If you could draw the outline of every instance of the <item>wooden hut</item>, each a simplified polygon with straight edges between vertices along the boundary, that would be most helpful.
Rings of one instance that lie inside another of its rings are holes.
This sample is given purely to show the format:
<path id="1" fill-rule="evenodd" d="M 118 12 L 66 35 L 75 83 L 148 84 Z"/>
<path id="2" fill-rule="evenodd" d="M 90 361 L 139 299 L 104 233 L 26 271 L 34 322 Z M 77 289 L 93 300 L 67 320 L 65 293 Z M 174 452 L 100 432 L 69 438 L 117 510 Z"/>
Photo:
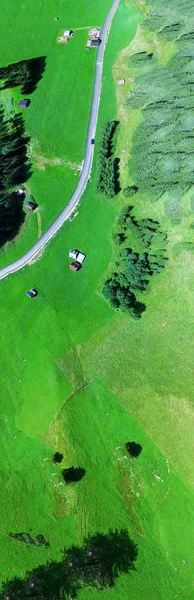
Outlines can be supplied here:
<path id="1" fill-rule="evenodd" d="M 31 100 L 30 102 L 30 99 L 24 99 L 20 101 L 18 105 L 18 107 L 23 109 L 27 108 L 30 104 Z"/>
<path id="2" fill-rule="evenodd" d="M 70 269 L 75 272 L 79 270 L 80 270 L 81 266 L 81 264 L 79 262 L 75 261 L 73 261 L 69 266 Z"/>

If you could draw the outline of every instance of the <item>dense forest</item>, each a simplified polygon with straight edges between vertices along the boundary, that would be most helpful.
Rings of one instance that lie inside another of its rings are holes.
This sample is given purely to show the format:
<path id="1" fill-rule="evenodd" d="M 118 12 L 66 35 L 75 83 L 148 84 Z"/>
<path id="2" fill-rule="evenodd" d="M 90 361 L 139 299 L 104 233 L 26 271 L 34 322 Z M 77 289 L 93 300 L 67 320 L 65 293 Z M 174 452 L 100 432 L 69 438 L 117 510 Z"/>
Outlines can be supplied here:
<path id="1" fill-rule="evenodd" d="M 139 190 L 150 193 L 154 202 L 165 192 L 168 192 L 168 199 L 166 203 L 166 215 L 176 223 L 180 218 L 180 197 L 190 188 L 194 181 L 194 172 L 193 168 L 194 156 L 194 125 L 193 102 L 194 66 L 194 35 L 193 16 L 194 2 L 187 2 L 187 12 L 185 16 L 185 3 L 182 1 L 173 3 L 169 11 L 169 4 L 166 0 L 162 3 L 163 11 L 156 0 L 150 0 L 151 10 L 143 24 L 144 32 L 151 30 L 159 41 L 164 44 L 167 52 L 169 42 L 174 41 L 176 52 L 169 59 L 166 64 L 162 64 L 154 54 L 146 51 L 134 54 L 129 60 L 129 66 L 134 72 L 135 80 L 133 88 L 127 100 L 127 105 L 132 108 L 140 109 L 143 120 L 136 130 L 133 136 L 132 157 L 130 163 L 130 174 Z"/>
<path id="2" fill-rule="evenodd" d="M 2 245 L 8 240 L 14 237 L 18 231 L 24 219 L 23 202 L 23 196 L 18 196 L 15 192 L 15 188 L 28 180 L 31 174 L 31 167 L 27 153 L 27 149 L 30 139 L 26 134 L 22 115 L 12 113 L 7 114 L 0 95 L 0 166 L 0 245 Z M 18 86 L 22 86 L 21 92 L 24 94 L 31 94 L 36 88 L 38 82 L 42 76 L 45 66 L 45 57 L 40 57 L 35 59 L 25 60 L 0 68 L 0 90 L 11 88 Z"/>
<path id="3" fill-rule="evenodd" d="M 1 245 L 16 234 L 24 218 L 22 203 L 23 198 L 17 195 L 14 191 L 15 186 L 25 182 L 31 174 L 30 165 L 27 155 L 27 146 L 30 138 L 25 135 L 25 130 L 22 116 L 16 115 L 7 119 L 4 111 L 0 110 L 0 163 L 1 167 L 0 172 L 0 243 Z"/>

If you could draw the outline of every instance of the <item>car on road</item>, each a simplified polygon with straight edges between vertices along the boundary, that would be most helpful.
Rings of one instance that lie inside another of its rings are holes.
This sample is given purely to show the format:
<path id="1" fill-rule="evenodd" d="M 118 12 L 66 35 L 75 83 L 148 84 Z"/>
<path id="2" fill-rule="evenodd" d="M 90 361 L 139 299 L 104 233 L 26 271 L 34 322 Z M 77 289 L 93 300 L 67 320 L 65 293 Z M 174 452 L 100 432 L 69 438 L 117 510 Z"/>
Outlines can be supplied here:
<path id="1" fill-rule="evenodd" d="M 91 140 L 91 144 L 94 145 L 95 141 L 95 139 L 93 137 Z"/>

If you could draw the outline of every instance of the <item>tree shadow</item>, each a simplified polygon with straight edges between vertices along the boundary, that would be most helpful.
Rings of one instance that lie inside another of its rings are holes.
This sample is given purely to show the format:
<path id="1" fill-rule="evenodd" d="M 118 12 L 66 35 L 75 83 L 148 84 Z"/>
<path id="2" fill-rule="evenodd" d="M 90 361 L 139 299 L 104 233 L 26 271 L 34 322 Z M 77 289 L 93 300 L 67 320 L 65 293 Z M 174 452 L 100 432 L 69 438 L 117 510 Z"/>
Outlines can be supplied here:
<path id="1" fill-rule="evenodd" d="M 127 450 L 132 458 L 137 458 L 140 454 L 142 450 L 142 446 L 138 443 L 134 442 L 127 442 L 125 446 Z"/>
<path id="2" fill-rule="evenodd" d="M 114 175 L 115 191 L 116 196 L 121 190 L 120 182 L 119 177 L 119 170 L 120 158 L 116 157 L 118 158 L 114 158 Z"/>
<path id="3" fill-rule="evenodd" d="M 0 247 L 4 245 L 8 241 L 12 240 L 19 232 L 21 226 L 24 222 L 25 218 L 25 214 L 23 210 L 23 198 L 17 197 L 14 193 L 6 197 L 6 202 L 0 205 Z"/>
<path id="4" fill-rule="evenodd" d="M 106 157 L 109 158 L 112 156 L 114 147 L 114 136 L 117 128 L 119 124 L 119 121 L 115 120 L 113 120 L 104 125 L 105 131 L 107 125 L 111 126 L 111 130 L 108 136 L 107 143 L 107 152 Z"/>
<path id="5" fill-rule="evenodd" d="M 22 223 L 24 222 L 25 215 L 23 211 L 23 204 L 24 196 L 20 196 L 12 191 L 14 186 L 22 184 L 29 179 L 32 173 L 27 151 L 27 149 L 30 139 L 25 133 L 24 123 L 21 115 L 17 115 L 6 120 L 4 111 L 0 111 L 1 140 L 0 147 L 0 162 L 1 166 L 0 175 L 0 245 L 13 238 L 18 232 Z"/>
<path id="6" fill-rule="evenodd" d="M 85 469 L 80 467 L 76 468 L 72 466 L 73 467 L 63 469 L 62 474 L 64 479 L 67 484 L 69 484 L 73 482 L 77 482 L 81 480 L 85 475 Z"/>
<path id="7" fill-rule="evenodd" d="M 77 598 L 78 594 L 85 586 L 99 590 L 112 588 L 120 574 L 127 573 L 135 569 L 135 563 L 138 553 L 136 544 L 129 537 L 127 529 L 115 530 L 109 530 L 107 535 L 98 533 L 84 540 L 83 547 L 78 547 L 74 546 L 64 551 L 61 563 L 53 562 L 39 567 L 30 572 L 28 572 L 24 580 L 17 578 L 7 583 L 3 584 L 0 596 L 0 600 L 22 600 L 30 598 L 34 598 L 34 600 L 58 600 L 72 598 Z"/>
<path id="8" fill-rule="evenodd" d="M 141 302 L 137 300 L 135 295 L 133 294 L 132 293 L 130 308 L 130 314 L 135 318 L 141 318 L 142 314 L 146 311 L 146 307 L 145 303 Z"/>
<path id="9" fill-rule="evenodd" d="M 18 86 L 22 86 L 21 91 L 22 94 L 32 94 L 35 90 L 39 81 L 42 77 L 45 69 L 46 63 L 46 56 L 40 56 L 42 57 L 33 58 L 8 65 L 9 66 L 0 68 L 0 78 L 3 82 L 0 89 L 10 88 Z"/>

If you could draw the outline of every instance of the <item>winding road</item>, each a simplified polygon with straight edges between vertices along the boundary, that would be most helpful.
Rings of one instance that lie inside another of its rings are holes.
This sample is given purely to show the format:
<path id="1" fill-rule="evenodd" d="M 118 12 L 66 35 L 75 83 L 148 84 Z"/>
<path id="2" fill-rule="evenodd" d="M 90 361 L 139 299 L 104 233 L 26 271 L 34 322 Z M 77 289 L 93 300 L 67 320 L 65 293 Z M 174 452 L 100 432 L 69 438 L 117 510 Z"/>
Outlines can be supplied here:
<path id="1" fill-rule="evenodd" d="M 26 265 L 31 263 L 44 249 L 46 245 L 53 237 L 74 210 L 80 199 L 83 193 L 90 175 L 93 159 L 94 147 L 91 143 L 91 139 L 95 138 L 101 89 L 104 52 L 112 20 L 118 6 L 120 0 L 114 0 L 107 16 L 101 29 L 100 34 L 101 43 L 98 49 L 93 92 L 87 138 L 85 154 L 81 175 L 77 186 L 71 198 L 65 207 L 46 231 L 32 247 L 20 258 L 0 270 L 0 280 L 21 269 Z"/>

